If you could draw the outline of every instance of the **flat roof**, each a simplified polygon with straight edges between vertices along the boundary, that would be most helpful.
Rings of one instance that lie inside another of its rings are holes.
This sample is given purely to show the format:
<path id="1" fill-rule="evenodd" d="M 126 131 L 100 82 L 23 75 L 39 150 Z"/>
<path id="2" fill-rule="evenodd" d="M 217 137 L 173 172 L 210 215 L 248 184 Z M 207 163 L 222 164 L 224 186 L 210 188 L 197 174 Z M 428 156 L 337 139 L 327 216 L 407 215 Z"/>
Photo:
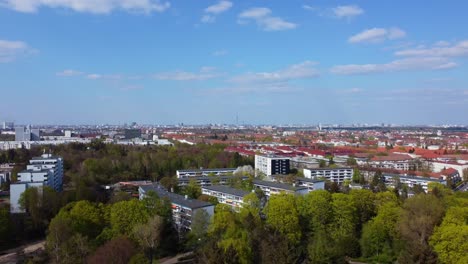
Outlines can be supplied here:
<path id="1" fill-rule="evenodd" d="M 213 185 L 211 186 L 205 186 L 201 188 L 203 189 L 210 190 L 233 195 L 241 197 L 243 197 L 248 194 L 251 192 L 249 192 L 244 190 L 233 188 L 227 186 L 219 185 Z"/>
<path id="2" fill-rule="evenodd" d="M 408 175 L 404 175 L 394 174 L 384 173 L 383 176 L 386 177 L 399 177 L 402 179 L 407 179 L 422 180 L 434 182 L 438 182 L 445 181 L 441 178 L 435 179 L 433 178 L 420 176 Z"/>
<path id="3" fill-rule="evenodd" d="M 30 160 L 54 160 L 59 159 L 62 157 L 56 156 L 52 156 L 50 157 L 34 157 Z"/>
<path id="4" fill-rule="evenodd" d="M 258 185 L 271 187 L 279 189 L 287 190 L 291 191 L 295 191 L 305 189 L 307 189 L 307 187 L 300 187 L 294 186 L 287 184 L 275 182 L 266 181 L 258 180 L 253 180 L 254 185 Z"/>
<path id="5" fill-rule="evenodd" d="M 37 170 L 31 169 L 27 169 L 19 172 L 20 173 L 32 173 L 45 172 L 47 173 L 51 170 L 49 169 L 43 169 Z"/>
<path id="6" fill-rule="evenodd" d="M 216 179 L 225 180 L 234 178 L 239 177 L 243 179 L 243 180 L 249 178 L 246 176 L 237 176 L 221 175 L 219 175 L 214 176 L 195 176 L 187 178 L 179 178 L 178 181 L 181 182 L 188 182 L 191 180 L 196 180 L 194 181 L 201 180 L 210 180 Z"/>
<path id="7" fill-rule="evenodd" d="M 324 180 L 313 179 L 298 177 L 300 178 L 296 178 L 296 181 L 308 182 L 313 183 L 320 182 L 324 182 Z"/>
<path id="8" fill-rule="evenodd" d="M 214 168 L 212 169 L 195 169 L 189 170 L 191 169 L 183 170 L 177 170 L 177 172 L 207 172 L 224 171 L 234 171 L 238 168 Z"/>
<path id="9" fill-rule="evenodd" d="M 174 204 L 193 209 L 195 209 L 214 205 L 210 203 L 194 199 L 185 199 L 185 197 L 181 195 L 174 193 L 169 192 L 164 189 L 160 186 L 156 184 L 157 185 L 146 185 L 138 187 L 141 188 L 145 193 L 150 191 L 154 191 L 160 198 L 167 198 Z"/>
<path id="10" fill-rule="evenodd" d="M 306 168 L 303 170 L 309 170 L 313 171 L 314 170 L 347 170 L 352 169 L 350 170 L 354 169 L 350 167 L 335 167 L 333 168 Z"/>

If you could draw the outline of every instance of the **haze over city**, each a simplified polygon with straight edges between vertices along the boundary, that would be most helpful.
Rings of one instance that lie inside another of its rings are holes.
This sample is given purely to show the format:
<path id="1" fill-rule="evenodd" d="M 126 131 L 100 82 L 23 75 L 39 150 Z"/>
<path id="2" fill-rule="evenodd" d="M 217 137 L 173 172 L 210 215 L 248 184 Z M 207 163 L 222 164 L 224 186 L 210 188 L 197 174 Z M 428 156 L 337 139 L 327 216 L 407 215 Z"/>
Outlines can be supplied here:
<path id="1" fill-rule="evenodd" d="M 466 3 L 462 1 L 282 1 L 80 1 L 67 0 L 47 1 L 26 1 L 0 0 L 0 89 L 1 93 L 0 120 L 9 120 L 21 124 L 90 124 L 135 122 L 151 124 L 203 123 L 298 124 L 339 123 L 466 124 L 468 110 L 467 65 L 468 45 Z"/>

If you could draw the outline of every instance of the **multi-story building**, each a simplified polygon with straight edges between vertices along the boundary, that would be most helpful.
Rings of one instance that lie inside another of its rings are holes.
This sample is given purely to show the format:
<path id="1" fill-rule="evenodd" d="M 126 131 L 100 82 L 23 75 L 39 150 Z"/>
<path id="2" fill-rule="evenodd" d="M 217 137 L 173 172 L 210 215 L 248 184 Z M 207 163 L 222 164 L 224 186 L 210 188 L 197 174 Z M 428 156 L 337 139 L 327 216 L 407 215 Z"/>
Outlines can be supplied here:
<path id="1" fill-rule="evenodd" d="M 213 169 L 204 169 L 184 170 L 177 170 L 176 172 L 177 178 L 184 178 L 201 176 L 216 175 L 216 176 L 233 174 L 236 170 L 238 168 L 215 168 Z"/>
<path id="2" fill-rule="evenodd" d="M 304 169 L 303 171 L 304 177 L 310 179 L 322 179 L 335 182 L 338 183 L 342 183 L 346 180 L 351 180 L 353 175 L 353 169 L 349 167 L 337 167 L 335 168 L 324 168 Z"/>
<path id="3" fill-rule="evenodd" d="M 199 210 L 205 210 L 207 214 L 211 217 L 214 213 L 214 205 L 210 203 L 194 199 L 190 199 L 186 196 L 179 195 L 171 192 L 166 191 L 164 188 L 156 184 L 152 185 L 147 185 L 139 186 L 139 197 L 141 201 L 151 191 L 156 193 L 160 198 L 165 199 L 169 199 L 172 205 L 172 215 L 174 223 L 176 227 L 181 234 L 187 231 L 191 230 L 192 218 Z"/>
<path id="4" fill-rule="evenodd" d="M 2 127 L 4 130 L 9 129 L 15 128 L 14 127 L 14 122 L 10 122 L 4 121 Z"/>
<path id="5" fill-rule="evenodd" d="M 40 130 L 38 129 L 33 129 L 29 126 L 25 127 L 16 127 L 15 130 L 15 141 L 40 141 Z"/>
<path id="6" fill-rule="evenodd" d="M 27 188 L 36 187 L 41 188 L 47 186 L 59 192 L 62 191 L 63 177 L 63 161 L 61 157 L 55 157 L 49 154 L 45 154 L 40 157 L 33 158 L 27 166 L 26 170 L 19 172 L 17 176 L 18 181 L 10 185 L 10 207 L 12 213 L 18 213 L 25 212 L 20 208 L 19 201 L 21 195 Z"/>
<path id="7" fill-rule="evenodd" d="M 307 188 L 309 192 L 316 190 L 324 190 L 325 188 L 325 181 L 323 180 L 317 180 L 305 178 L 297 178 L 296 181 L 296 186 L 305 187 Z"/>
<path id="8" fill-rule="evenodd" d="M 239 177 L 240 176 L 193 176 L 195 177 L 183 178 L 178 179 L 178 186 L 187 186 L 191 180 L 194 180 L 198 185 L 203 186 L 209 186 L 214 184 L 219 185 L 228 185 L 230 182 L 232 180 Z M 248 177 L 242 175 L 241 179 L 244 180 L 248 179 Z"/>
<path id="9" fill-rule="evenodd" d="M 426 192 L 428 191 L 428 187 L 429 183 L 439 183 L 445 185 L 447 184 L 447 181 L 441 178 L 434 178 L 415 176 L 408 175 L 390 174 L 385 173 L 383 176 L 386 185 L 392 187 L 397 187 L 395 186 L 398 182 L 399 180 L 400 184 L 402 184 L 406 185 L 411 188 L 412 188 L 417 185 L 420 185 L 424 190 Z"/>
<path id="10" fill-rule="evenodd" d="M 283 183 L 266 181 L 257 180 L 253 180 L 253 185 L 257 188 L 261 189 L 267 197 L 269 197 L 274 194 L 279 194 L 283 192 L 288 193 L 295 194 L 299 194 L 301 195 L 306 194 L 310 191 L 307 187 L 299 186 L 295 186 Z"/>
<path id="11" fill-rule="evenodd" d="M 206 186 L 202 187 L 202 194 L 211 196 L 216 197 L 219 203 L 225 204 L 231 206 L 237 212 L 243 205 L 243 199 L 249 192 L 242 190 L 229 187 L 220 185 L 213 185 L 211 186 Z"/>
<path id="12" fill-rule="evenodd" d="M 412 169 L 410 168 L 415 169 L 414 166 L 413 158 L 409 155 L 403 154 L 391 154 L 387 156 L 376 156 L 367 162 L 370 167 L 376 168 L 389 169 L 404 170 L 406 171 Z"/>
<path id="13" fill-rule="evenodd" d="M 255 155 L 255 169 L 260 172 L 268 176 L 279 174 L 283 174 L 283 175 L 291 173 L 290 172 L 290 158 L 278 156 L 270 155 Z"/>

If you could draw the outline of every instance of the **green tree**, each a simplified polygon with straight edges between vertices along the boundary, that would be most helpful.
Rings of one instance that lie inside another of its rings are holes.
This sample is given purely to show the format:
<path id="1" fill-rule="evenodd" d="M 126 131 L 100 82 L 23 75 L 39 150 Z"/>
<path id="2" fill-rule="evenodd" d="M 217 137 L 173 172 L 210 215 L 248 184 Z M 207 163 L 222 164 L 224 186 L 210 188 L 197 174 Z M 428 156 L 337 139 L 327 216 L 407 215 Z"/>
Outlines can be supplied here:
<path id="1" fill-rule="evenodd" d="M 375 200 L 375 194 L 369 190 L 362 189 L 360 190 L 351 190 L 349 195 L 350 195 L 355 206 L 356 206 L 358 219 L 359 220 L 357 224 L 357 231 L 359 235 L 363 224 L 370 220 L 370 219 L 376 215 Z"/>
<path id="2" fill-rule="evenodd" d="M 151 264 L 153 261 L 153 257 L 156 250 L 159 246 L 162 240 L 162 232 L 164 228 L 164 219 L 157 214 L 149 219 L 147 223 L 142 224 L 138 224 L 134 227 L 133 231 L 133 235 L 138 242 L 140 246 L 148 252 L 149 259 Z"/>
<path id="3" fill-rule="evenodd" d="M 234 263 L 251 263 L 253 253 L 249 233 L 242 226 L 238 218 L 237 214 L 232 211 L 229 206 L 222 204 L 216 205 L 216 212 L 213 218 L 213 220 L 209 228 L 209 236 L 216 241 L 216 246 L 222 250 L 219 253 L 223 254 L 225 259 L 229 259 L 229 262 Z"/>
<path id="4" fill-rule="evenodd" d="M 351 157 L 349 157 L 346 162 L 348 166 L 356 166 L 357 164 L 357 162 L 355 158 Z"/>
<path id="5" fill-rule="evenodd" d="M 196 199 L 202 194 L 200 186 L 197 183 L 194 179 L 191 179 L 186 187 L 185 186 L 184 193 L 186 196 L 187 194 L 189 198 Z"/>
<path id="6" fill-rule="evenodd" d="M 116 234 L 130 235 L 132 232 L 134 227 L 138 224 L 146 223 L 149 217 L 147 210 L 143 203 L 138 200 L 131 200 L 129 201 L 124 201 L 113 204 L 111 208 L 110 215 L 110 223 L 113 230 Z"/>
<path id="7" fill-rule="evenodd" d="M 440 263 L 452 264 L 459 263 L 468 263 L 468 207 L 453 207 L 449 208 L 440 226 L 435 228 L 434 233 L 430 239 L 430 244 L 434 249 L 438 256 Z"/>
<path id="8" fill-rule="evenodd" d="M 271 195 L 267 206 L 265 209 L 266 219 L 266 223 L 274 229 L 278 231 L 282 234 L 287 237 L 291 244 L 295 245 L 300 241 L 301 237 L 301 229 L 299 221 L 299 216 L 294 195 L 290 194 L 280 193 L 282 194 L 275 195 Z"/>
<path id="9" fill-rule="evenodd" d="M 441 201 L 433 195 L 420 194 L 406 200 L 403 206 L 403 210 L 400 217 L 398 225 L 399 234 L 405 243 L 404 250 L 400 253 L 399 262 L 404 263 L 436 263 L 437 259 L 428 242 L 429 238 L 432 234 L 434 227 L 440 223 L 444 214 L 444 207 Z"/>
<path id="10" fill-rule="evenodd" d="M 3 243 L 4 240 L 5 242 L 8 240 L 10 231 L 10 217 L 8 208 L 0 208 L 0 239 Z M 3 246 L 5 246 L 0 244 L 0 248 Z"/>
<path id="11" fill-rule="evenodd" d="M 332 201 L 333 221 L 331 224 L 331 236 L 335 244 L 336 253 L 340 256 L 356 256 L 358 252 L 358 244 L 356 230 L 356 223 L 358 222 L 357 209 L 352 197 L 348 195 L 340 193 L 334 193 L 332 196 Z"/>

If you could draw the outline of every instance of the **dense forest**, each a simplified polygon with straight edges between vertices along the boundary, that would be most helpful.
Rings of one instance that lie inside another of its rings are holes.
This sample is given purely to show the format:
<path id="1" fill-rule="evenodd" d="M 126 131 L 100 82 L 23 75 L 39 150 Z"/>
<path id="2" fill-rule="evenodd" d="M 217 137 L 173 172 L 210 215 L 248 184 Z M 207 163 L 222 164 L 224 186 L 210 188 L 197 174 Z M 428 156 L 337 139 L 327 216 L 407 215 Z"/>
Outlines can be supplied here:
<path id="1" fill-rule="evenodd" d="M 202 211 L 193 216 L 192 230 L 186 234 L 179 234 L 172 223 L 170 202 L 151 194 L 142 201 L 123 195 L 109 199 L 102 195 L 99 186 L 122 180 L 163 180 L 174 175 L 176 169 L 206 167 L 235 167 L 239 165 L 252 164 L 252 160 L 230 153 L 224 153 L 222 145 L 177 145 L 173 147 L 125 147 L 113 145 L 105 145 L 98 141 L 88 145 L 69 145 L 57 147 L 50 151 L 65 158 L 67 189 L 60 194 L 46 188 L 40 196 L 36 188 L 27 189 L 20 202 L 28 212 L 28 216 L 9 216 L 7 208 L 0 209 L 0 235 L 3 242 L 46 236 L 46 254 L 30 261 L 42 263 L 149 263 L 153 260 L 183 252 L 194 252 L 186 257 L 188 263 L 345 263 L 350 260 L 373 263 L 468 263 L 468 193 L 456 193 L 442 185 L 435 184 L 430 187 L 430 194 L 421 193 L 409 198 L 390 189 L 378 188 L 367 190 L 332 189 L 314 191 L 304 196 L 288 194 L 272 195 L 266 204 L 264 195 L 259 191 L 251 193 L 244 198 L 245 206 L 238 213 L 221 204 L 217 204 L 214 216 L 210 218 Z M 31 155 L 38 155 L 42 150 L 20 150 L 0 154 L 1 160 L 19 163 L 27 162 Z M 194 197 L 205 199 L 197 186 L 192 183 L 187 190 L 180 190 Z M 250 188 L 248 183 L 237 187 Z"/>

